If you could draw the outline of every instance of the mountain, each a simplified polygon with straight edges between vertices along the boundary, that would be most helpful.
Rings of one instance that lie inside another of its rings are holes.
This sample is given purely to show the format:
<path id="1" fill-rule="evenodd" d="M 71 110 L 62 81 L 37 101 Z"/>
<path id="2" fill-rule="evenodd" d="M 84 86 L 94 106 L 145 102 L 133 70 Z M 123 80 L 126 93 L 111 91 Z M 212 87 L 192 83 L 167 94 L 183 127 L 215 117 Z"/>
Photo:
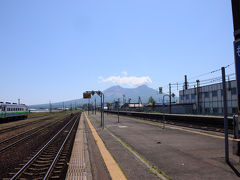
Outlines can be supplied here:
<path id="1" fill-rule="evenodd" d="M 125 95 L 125 99 L 127 102 L 129 98 L 131 98 L 131 102 L 138 102 L 139 97 L 141 97 L 142 103 L 147 103 L 150 96 L 152 96 L 158 103 L 160 98 L 161 99 L 163 95 L 159 95 L 157 91 L 145 85 L 141 85 L 141 86 L 134 88 L 123 88 L 120 86 L 114 86 L 107 89 L 103 91 L 103 92 L 105 96 L 105 101 L 108 102 L 113 102 L 113 101 L 118 99 L 119 97 L 121 102 L 123 101 L 123 95 Z"/>
<path id="2" fill-rule="evenodd" d="M 151 96 L 155 99 L 157 103 L 162 103 L 162 101 L 164 94 L 159 94 L 157 90 L 150 88 L 146 85 L 142 85 L 138 87 L 134 88 L 124 88 L 118 85 L 117 86 L 113 86 L 103 91 L 105 103 L 110 102 L 117 101 L 119 97 L 121 103 L 122 105 L 123 99 L 123 95 L 125 95 L 125 102 L 128 102 L 128 99 L 131 98 L 131 102 L 133 102 L 137 103 L 140 96 L 141 98 L 142 103 L 147 103 L 150 96 Z M 78 106 L 83 104 L 88 103 L 88 99 L 77 99 L 75 100 L 65 101 L 64 104 L 66 107 L 70 107 L 71 105 L 75 106 L 75 102 Z M 48 108 L 50 104 L 42 104 L 40 105 L 31 105 L 30 108 Z M 55 108 L 62 107 L 64 103 L 61 102 L 57 103 L 52 103 L 52 107 Z M 90 101 L 90 102 L 94 102 L 95 97 L 98 105 L 99 102 L 100 104 L 100 99 L 98 95 L 94 95 Z M 165 97 L 165 101 L 168 100 L 168 97 Z"/>

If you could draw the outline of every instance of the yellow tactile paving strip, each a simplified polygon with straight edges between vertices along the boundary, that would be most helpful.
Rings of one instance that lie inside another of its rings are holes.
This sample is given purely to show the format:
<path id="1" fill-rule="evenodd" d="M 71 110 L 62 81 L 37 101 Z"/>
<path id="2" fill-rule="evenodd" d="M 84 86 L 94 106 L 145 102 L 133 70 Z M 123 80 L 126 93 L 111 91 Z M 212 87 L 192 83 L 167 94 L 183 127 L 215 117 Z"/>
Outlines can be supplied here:
<path id="1" fill-rule="evenodd" d="M 84 122 L 83 121 L 84 119 L 81 115 L 81 117 L 76 134 L 73 148 L 69 165 L 68 170 L 66 177 L 67 180 L 81 180 L 92 179 L 92 175 L 91 174 L 87 169 L 86 163 L 86 159 L 85 159 L 87 151 L 85 146 L 86 146 L 84 134 L 85 128 Z"/>
<path id="2" fill-rule="evenodd" d="M 102 140 L 99 136 L 92 124 L 88 118 L 85 112 L 84 113 L 85 116 L 92 133 L 93 136 L 99 149 L 106 166 L 112 179 L 115 180 L 125 180 L 127 179 L 116 162 L 113 158 L 112 156 L 105 146 Z"/>

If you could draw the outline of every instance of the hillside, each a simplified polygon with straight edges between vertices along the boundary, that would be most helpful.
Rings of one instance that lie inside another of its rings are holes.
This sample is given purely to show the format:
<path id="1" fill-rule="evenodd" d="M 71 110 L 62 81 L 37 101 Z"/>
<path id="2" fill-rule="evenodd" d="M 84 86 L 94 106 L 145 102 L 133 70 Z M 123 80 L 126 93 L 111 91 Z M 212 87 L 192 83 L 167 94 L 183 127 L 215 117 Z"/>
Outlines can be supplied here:
<path id="1" fill-rule="evenodd" d="M 119 98 L 122 105 L 123 99 L 123 95 L 125 95 L 125 99 L 127 103 L 129 98 L 131 98 L 131 102 L 138 102 L 138 98 L 141 97 L 142 103 L 147 103 L 150 96 L 151 96 L 155 99 L 157 103 L 162 103 L 163 96 L 162 94 L 158 94 L 158 91 L 149 87 L 145 85 L 142 85 L 138 87 L 134 88 L 124 88 L 120 86 L 116 85 L 118 86 L 113 86 L 103 91 L 105 98 L 105 102 L 111 102 L 115 101 Z M 88 103 L 88 99 L 84 99 L 80 99 L 65 101 L 64 103 L 66 107 L 70 107 L 72 103 L 73 107 L 75 104 L 80 105 L 87 103 Z M 48 108 L 50 104 L 42 104 L 40 105 L 31 105 L 30 108 Z M 91 102 L 93 102 L 96 97 L 97 104 L 98 102 L 99 104 L 100 100 L 100 99 L 98 95 L 94 95 L 90 101 Z M 58 107 L 62 107 L 63 103 L 61 102 L 57 102 L 59 103 L 54 103 L 52 104 L 53 108 Z M 165 101 L 169 98 L 165 97 Z"/>

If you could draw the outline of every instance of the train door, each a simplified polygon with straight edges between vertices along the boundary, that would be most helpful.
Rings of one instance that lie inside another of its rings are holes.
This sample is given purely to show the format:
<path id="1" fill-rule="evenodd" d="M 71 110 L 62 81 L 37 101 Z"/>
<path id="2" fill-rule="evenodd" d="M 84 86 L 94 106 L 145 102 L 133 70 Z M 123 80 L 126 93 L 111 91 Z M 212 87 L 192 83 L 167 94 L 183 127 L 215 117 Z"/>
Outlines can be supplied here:
<path id="1" fill-rule="evenodd" d="M 6 107 L 3 105 L 1 109 L 2 117 L 3 118 L 7 117 L 6 116 Z"/>

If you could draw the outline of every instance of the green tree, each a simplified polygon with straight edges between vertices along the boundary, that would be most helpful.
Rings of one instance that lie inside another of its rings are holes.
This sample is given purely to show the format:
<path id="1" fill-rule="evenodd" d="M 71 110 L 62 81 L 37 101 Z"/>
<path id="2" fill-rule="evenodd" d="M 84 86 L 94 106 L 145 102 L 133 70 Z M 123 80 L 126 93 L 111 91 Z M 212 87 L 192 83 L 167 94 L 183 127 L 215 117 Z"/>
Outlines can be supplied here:
<path id="1" fill-rule="evenodd" d="M 156 104 L 156 102 L 152 96 L 150 96 L 148 102 L 148 103 L 153 105 L 151 106 L 154 108 Z"/>

